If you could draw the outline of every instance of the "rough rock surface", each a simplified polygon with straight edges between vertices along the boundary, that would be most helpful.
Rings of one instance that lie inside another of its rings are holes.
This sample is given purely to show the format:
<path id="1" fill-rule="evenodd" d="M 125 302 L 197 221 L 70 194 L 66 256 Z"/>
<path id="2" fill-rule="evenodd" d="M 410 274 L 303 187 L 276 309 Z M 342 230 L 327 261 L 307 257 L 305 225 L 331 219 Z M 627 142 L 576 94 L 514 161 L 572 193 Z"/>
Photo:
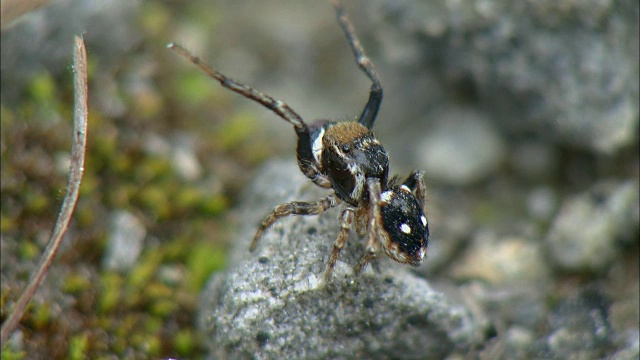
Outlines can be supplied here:
<path id="1" fill-rule="evenodd" d="M 292 217 L 279 222 L 266 232 L 255 253 L 249 253 L 248 246 L 260 217 L 277 204 L 287 201 L 320 198 L 324 194 L 300 174 L 293 160 L 283 162 L 270 162 L 257 176 L 257 180 L 248 192 L 242 211 L 244 225 L 234 244 L 231 269 L 213 277 L 202 296 L 201 325 L 208 337 L 208 344 L 215 358 L 290 358 L 303 359 L 330 358 L 335 359 L 358 358 L 380 359 L 387 358 L 410 359 L 441 358 L 453 353 L 470 351 L 482 338 L 483 326 L 466 307 L 455 303 L 447 296 L 433 289 L 426 280 L 414 275 L 407 267 L 395 263 L 383 256 L 375 263 L 376 271 L 370 267 L 358 278 L 354 277 L 352 267 L 363 250 L 363 243 L 353 234 L 338 260 L 333 282 L 327 284 L 323 278 L 327 259 L 338 230 L 337 211 L 331 210 L 319 217 Z"/>
<path id="2" fill-rule="evenodd" d="M 530 131 L 549 136 L 559 142 L 612 154 L 637 139 L 638 117 L 638 3 L 634 1 L 551 1 L 517 2 L 498 0 L 462 2 L 452 1 L 394 1 L 378 0 L 370 18 L 378 20 L 375 29 L 377 39 L 383 39 L 384 53 L 394 60 L 400 57 L 406 66 L 417 68 L 412 78 L 440 79 L 448 90 L 468 92 L 472 100 L 479 100 L 495 120 L 519 133 Z M 407 49 L 412 49 L 414 64 L 407 58 Z"/>
<path id="3" fill-rule="evenodd" d="M 557 266 L 569 271 L 593 271 L 610 266 L 624 246 L 623 242 L 631 240 L 638 228 L 638 202 L 639 198 L 637 181 L 630 180 L 623 183 L 618 183 L 610 181 L 597 184 L 585 194 L 578 195 L 566 200 L 559 212 L 547 236 L 548 251 Z"/>

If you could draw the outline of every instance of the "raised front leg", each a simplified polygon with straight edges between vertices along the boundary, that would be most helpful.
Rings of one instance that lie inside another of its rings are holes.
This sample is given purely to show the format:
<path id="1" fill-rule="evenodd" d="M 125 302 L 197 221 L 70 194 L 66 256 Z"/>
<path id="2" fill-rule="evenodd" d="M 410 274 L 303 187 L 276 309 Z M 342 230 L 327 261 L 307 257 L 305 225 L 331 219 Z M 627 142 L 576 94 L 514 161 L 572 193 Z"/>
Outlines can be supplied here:
<path id="1" fill-rule="evenodd" d="M 355 57 L 358 66 L 367 76 L 372 82 L 368 101 L 360 116 L 358 122 L 371 130 L 379 110 L 383 96 L 383 92 L 380 80 L 371 61 L 367 56 L 358 38 L 355 33 L 353 26 L 347 16 L 340 1 L 338 0 L 332 0 L 332 4 L 336 12 L 338 21 L 345 35 Z"/>
<path id="2" fill-rule="evenodd" d="M 259 227 L 250 246 L 250 251 L 255 250 L 258 242 L 263 235 L 264 231 L 279 219 L 291 215 L 317 215 L 322 213 L 328 209 L 337 205 L 339 201 L 332 195 L 324 199 L 313 202 L 302 202 L 296 201 L 279 205 L 270 213 L 264 218 Z"/>

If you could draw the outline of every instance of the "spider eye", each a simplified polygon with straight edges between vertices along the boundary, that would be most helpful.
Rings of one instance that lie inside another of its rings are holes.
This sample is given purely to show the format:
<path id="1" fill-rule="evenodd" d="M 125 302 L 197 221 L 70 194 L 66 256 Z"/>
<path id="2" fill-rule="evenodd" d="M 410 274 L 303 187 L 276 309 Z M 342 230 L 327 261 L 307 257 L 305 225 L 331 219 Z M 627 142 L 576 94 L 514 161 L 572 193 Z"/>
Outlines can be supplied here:
<path id="1" fill-rule="evenodd" d="M 351 149 L 350 145 L 348 144 L 343 144 L 341 150 L 342 148 L 343 153 L 344 151 L 345 153 L 350 151 Z"/>

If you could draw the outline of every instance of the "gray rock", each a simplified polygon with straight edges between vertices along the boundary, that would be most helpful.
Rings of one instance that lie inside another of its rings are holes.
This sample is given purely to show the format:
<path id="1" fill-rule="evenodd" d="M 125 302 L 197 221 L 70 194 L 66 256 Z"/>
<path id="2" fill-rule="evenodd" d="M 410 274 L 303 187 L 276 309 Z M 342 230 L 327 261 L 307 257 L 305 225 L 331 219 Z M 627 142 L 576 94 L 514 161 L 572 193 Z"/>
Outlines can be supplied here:
<path id="1" fill-rule="evenodd" d="M 457 260 L 452 268 L 452 276 L 460 280 L 471 279 L 480 279 L 490 284 L 502 286 L 512 286 L 525 283 L 529 284 L 542 283 L 549 278 L 549 271 L 542 252 L 542 247 L 539 243 L 522 238 L 499 238 L 490 231 L 479 232 L 461 259 Z"/>
<path id="2" fill-rule="evenodd" d="M 491 122 L 481 113 L 473 109 L 445 108 L 433 115 L 433 119 L 438 119 L 438 125 L 428 133 L 416 147 L 416 156 L 418 163 L 418 168 L 424 169 L 429 178 L 438 180 L 457 185 L 469 184 L 485 177 L 494 172 L 500 165 L 506 155 L 504 142 Z"/>
<path id="3" fill-rule="evenodd" d="M 198 179 L 202 176 L 203 170 L 195 151 L 195 138 L 193 135 L 186 133 L 182 133 L 174 136 L 171 158 L 172 165 L 176 172 L 181 178 L 189 181 L 193 181 Z"/>
<path id="4" fill-rule="evenodd" d="M 535 181 L 548 181 L 553 180 L 553 176 L 559 173 L 560 165 L 560 156 L 557 149 L 547 142 L 531 140 L 514 142 L 510 151 L 509 160 L 509 164 L 512 169 L 525 179 Z"/>
<path id="5" fill-rule="evenodd" d="M 473 221 L 472 206 L 468 206 L 471 201 L 469 195 L 459 190 L 446 190 L 441 187 L 432 187 L 427 174 L 427 213 L 430 224 L 430 237 L 435 240 L 430 242 L 426 258 L 421 267 L 416 270 L 423 276 L 429 278 L 435 273 L 452 265 L 460 254 L 460 250 L 466 247 L 478 225 Z"/>
<path id="6" fill-rule="evenodd" d="M 404 359 L 440 358 L 456 352 L 464 353 L 481 340 L 483 327 L 465 307 L 454 303 L 445 295 L 431 288 L 427 281 L 412 274 L 407 267 L 394 263 L 384 256 L 374 262 L 379 272 L 370 267 L 358 278 L 354 277 L 352 267 L 363 252 L 363 242 L 352 236 L 340 255 L 332 283 L 326 284 L 323 279 L 327 258 L 338 231 L 337 210 L 333 209 L 318 217 L 291 217 L 278 222 L 266 232 L 255 253 L 249 253 L 248 246 L 258 222 L 274 205 L 293 200 L 313 200 L 328 195 L 301 175 L 293 159 L 286 162 L 272 162 L 256 174 L 256 180 L 249 190 L 242 208 L 243 227 L 233 245 L 230 269 L 213 277 L 202 295 L 200 325 L 206 334 L 211 356 L 216 358 L 299 359 L 393 358 Z"/>
<path id="7" fill-rule="evenodd" d="M 519 358 L 517 359 L 527 358 L 526 349 L 530 349 L 533 344 L 535 340 L 534 333 L 529 329 L 517 326 L 513 326 L 506 331 L 505 338 L 506 347 L 510 358 Z"/>
<path id="8" fill-rule="evenodd" d="M 519 359 L 546 358 L 531 356 L 532 352 L 537 351 L 539 338 L 548 321 L 548 313 L 545 289 L 546 284 L 532 286 L 525 281 L 520 283 L 508 286 L 501 285 L 497 286 L 489 284 L 483 281 L 472 281 L 461 286 L 461 290 L 467 303 L 483 309 L 480 313 L 485 313 L 494 325 L 495 335 L 492 339 L 483 343 L 482 352 L 480 359 Z"/>
<path id="9" fill-rule="evenodd" d="M 640 331 L 637 327 L 636 329 L 628 331 L 625 342 L 622 348 L 617 351 L 611 358 L 617 360 L 629 360 L 636 359 L 640 358 Z"/>
<path id="10" fill-rule="evenodd" d="M 552 311 L 549 317 L 550 332 L 543 341 L 545 345 L 541 347 L 547 358 L 568 359 L 588 359 L 603 358 L 610 352 L 613 331 L 610 326 L 608 321 L 610 301 L 598 293 L 586 291 L 578 296 L 562 300 Z"/>
<path id="11" fill-rule="evenodd" d="M 503 125 L 520 133 L 534 132 L 561 142 L 608 153 L 630 145 L 637 139 L 638 117 L 638 1 L 569 1 L 515 2 L 502 0 L 480 0 L 471 2 L 441 1 L 398 1 L 378 0 L 373 19 L 378 19 L 377 33 L 400 32 L 403 39 L 414 39 L 413 47 L 424 49 L 415 67 L 421 66 L 426 75 L 414 74 L 414 77 L 437 75 L 451 88 L 472 92 L 471 98 L 479 100 Z"/>
<path id="12" fill-rule="evenodd" d="M 598 271 L 608 267 L 620 251 L 622 243 L 630 244 L 637 240 L 639 196 L 637 180 L 630 180 L 622 183 L 603 182 L 595 185 L 592 190 L 567 199 L 561 207 L 546 238 L 548 252 L 556 265 L 563 269 L 573 271 Z"/>
<path id="13" fill-rule="evenodd" d="M 527 209 L 530 216 L 534 219 L 545 222 L 550 220 L 557 209 L 558 203 L 558 196 L 552 187 L 546 186 L 540 186 L 531 190 L 527 197 Z"/>
<path id="14" fill-rule="evenodd" d="M 152 156 L 165 157 L 170 158 L 172 166 L 177 175 L 181 178 L 188 181 L 194 181 L 202 178 L 203 169 L 195 151 L 196 143 L 196 138 L 193 134 L 182 132 L 176 134 L 171 141 L 157 134 L 150 132 L 146 132 L 143 136 L 143 147 L 145 151 Z"/>
<path id="15" fill-rule="evenodd" d="M 105 256 L 103 260 L 103 265 L 110 270 L 127 271 L 133 267 L 142 251 L 147 231 L 143 224 L 132 214 L 124 210 L 116 211 L 111 217 L 108 240 Z"/>

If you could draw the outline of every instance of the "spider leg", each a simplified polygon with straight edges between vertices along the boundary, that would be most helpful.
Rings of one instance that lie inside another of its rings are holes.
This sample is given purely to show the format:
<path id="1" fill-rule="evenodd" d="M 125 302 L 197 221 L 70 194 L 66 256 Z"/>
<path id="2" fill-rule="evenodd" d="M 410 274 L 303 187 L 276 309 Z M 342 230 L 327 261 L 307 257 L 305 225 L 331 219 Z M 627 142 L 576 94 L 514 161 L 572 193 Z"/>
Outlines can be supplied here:
<path id="1" fill-rule="evenodd" d="M 423 172 L 414 170 L 410 174 L 404 181 L 403 185 L 407 186 L 411 191 L 415 193 L 416 198 L 422 207 L 423 212 L 426 212 L 426 187 L 424 181 L 424 176 Z"/>
<path id="2" fill-rule="evenodd" d="M 353 222 L 354 216 L 354 209 L 346 207 L 342 211 L 340 215 L 340 232 L 337 238 L 334 243 L 333 249 L 328 263 L 326 272 L 325 277 L 325 281 L 330 282 L 332 275 L 338 256 L 340 252 L 344 246 L 347 239 Z"/>
<path id="3" fill-rule="evenodd" d="M 205 63 L 198 57 L 193 55 L 183 47 L 174 43 L 169 43 L 167 47 L 196 65 L 209 76 L 219 81 L 222 86 L 243 96 L 259 103 L 272 111 L 285 120 L 293 125 L 298 134 L 306 132 L 308 135 L 308 130 L 307 126 L 300 116 L 284 102 L 273 98 L 251 87 L 238 82 L 220 73 Z"/>
<path id="4" fill-rule="evenodd" d="M 251 251 L 255 250 L 258 242 L 263 235 L 264 231 L 279 219 L 291 215 L 317 215 L 322 213 L 328 209 L 337 205 L 339 201 L 335 196 L 331 195 L 324 199 L 313 202 L 302 202 L 296 201 L 279 205 L 275 208 L 264 218 L 259 227 L 249 248 Z"/>
<path id="5" fill-rule="evenodd" d="M 383 92 L 380 80 L 371 61 L 367 56 L 356 34 L 353 26 L 347 16 L 340 0 L 331 0 L 332 4 L 335 10 L 339 24 L 343 30 L 354 55 L 359 68 L 367 75 L 372 82 L 368 101 L 359 118 L 358 122 L 369 129 L 372 128 L 382 101 Z"/>
<path id="6" fill-rule="evenodd" d="M 380 249 L 381 225 L 382 227 L 381 218 L 380 206 L 379 204 L 381 196 L 381 185 L 379 179 L 375 178 L 369 178 L 367 181 L 367 189 L 369 197 L 368 215 L 369 219 L 368 234 L 365 253 L 354 268 L 355 273 L 357 275 L 364 269 L 371 259 L 376 256 Z"/>
<path id="7" fill-rule="evenodd" d="M 167 47 L 199 67 L 204 73 L 218 81 L 224 87 L 259 103 L 272 111 L 286 121 L 293 125 L 298 137 L 298 162 L 301 170 L 309 179 L 316 179 L 319 175 L 319 171 L 313 162 L 312 145 L 310 130 L 307 125 L 299 115 L 284 102 L 273 98 L 249 86 L 238 82 L 220 73 L 205 63 L 198 57 L 193 55 L 183 47 L 174 43 L 169 43 Z"/>

